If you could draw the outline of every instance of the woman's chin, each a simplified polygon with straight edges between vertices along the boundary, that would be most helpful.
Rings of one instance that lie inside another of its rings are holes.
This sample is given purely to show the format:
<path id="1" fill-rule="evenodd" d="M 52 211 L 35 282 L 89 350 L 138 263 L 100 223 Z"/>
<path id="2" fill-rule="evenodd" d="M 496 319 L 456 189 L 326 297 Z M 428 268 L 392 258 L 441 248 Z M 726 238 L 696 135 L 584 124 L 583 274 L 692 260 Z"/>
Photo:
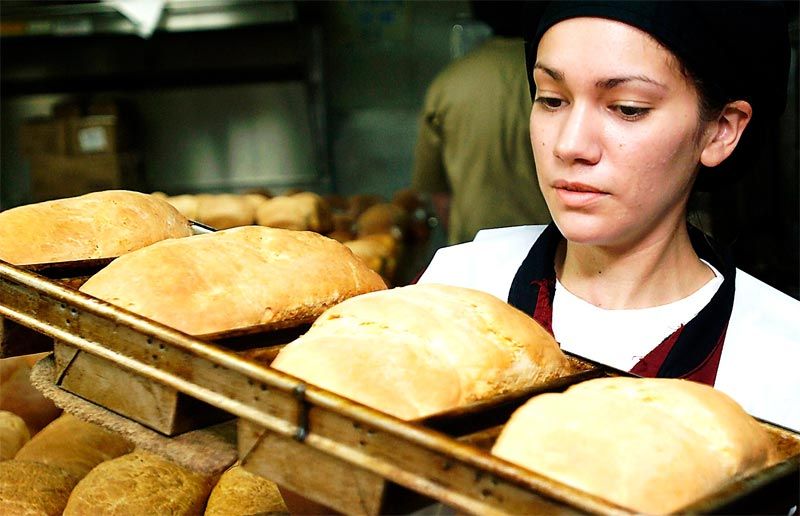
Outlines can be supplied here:
<path id="1" fill-rule="evenodd" d="M 565 214 L 554 216 L 554 222 L 563 236 L 570 242 L 587 245 L 602 245 L 608 243 L 615 236 L 611 234 L 615 228 L 608 223 L 601 220 L 596 216 L 581 214 Z"/>

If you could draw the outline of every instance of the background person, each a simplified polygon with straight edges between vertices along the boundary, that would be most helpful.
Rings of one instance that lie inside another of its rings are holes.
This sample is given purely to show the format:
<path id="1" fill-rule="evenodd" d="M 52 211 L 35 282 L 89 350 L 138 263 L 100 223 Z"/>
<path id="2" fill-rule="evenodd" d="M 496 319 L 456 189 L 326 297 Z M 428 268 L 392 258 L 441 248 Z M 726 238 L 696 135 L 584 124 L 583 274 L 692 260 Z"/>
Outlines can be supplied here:
<path id="1" fill-rule="evenodd" d="M 419 191 L 431 193 L 435 211 L 445 225 L 450 244 L 471 240 L 479 229 L 524 224 L 540 224 L 550 222 L 550 217 L 538 187 L 530 144 L 528 124 L 531 105 L 524 65 L 524 43 L 522 36 L 523 2 L 472 2 L 474 16 L 491 26 L 493 35 L 467 55 L 452 63 L 436 76 L 426 94 L 415 152 L 412 186 Z"/>

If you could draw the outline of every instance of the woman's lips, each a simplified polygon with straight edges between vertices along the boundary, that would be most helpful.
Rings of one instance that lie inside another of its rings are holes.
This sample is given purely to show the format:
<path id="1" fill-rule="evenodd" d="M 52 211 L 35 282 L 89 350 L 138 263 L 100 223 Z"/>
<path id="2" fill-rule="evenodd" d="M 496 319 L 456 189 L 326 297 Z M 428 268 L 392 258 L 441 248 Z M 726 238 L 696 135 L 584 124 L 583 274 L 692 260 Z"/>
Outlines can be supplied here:
<path id="1" fill-rule="evenodd" d="M 557 195 L 565 207 L 578 208 L 588 205 L 609 194 L 591 185 L 577 182 L 569 182 L 560 180 L 553 183 L 553 187 Z"/>

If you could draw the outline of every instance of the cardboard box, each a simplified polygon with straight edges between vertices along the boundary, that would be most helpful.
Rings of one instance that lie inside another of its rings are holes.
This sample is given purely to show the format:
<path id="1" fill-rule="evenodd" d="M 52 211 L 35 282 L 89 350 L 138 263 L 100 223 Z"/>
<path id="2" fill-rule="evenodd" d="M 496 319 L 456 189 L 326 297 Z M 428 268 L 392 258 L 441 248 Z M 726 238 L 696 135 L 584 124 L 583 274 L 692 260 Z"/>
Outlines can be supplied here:
<path id="1" fill-rule="evenodd" d="M 141 190 L 143 185 L 139 156 L 135 154 L 87 154 L 82 156 L 56 155 L 47 155 L 33 156 L 30 161 L 31 185 L 31 194 L 34 202 L 74 196 L 100 190 L 119 189 Z"/>
<path id="2" fill-rule="evenodd" d="M 68 153 L 67 132 L 67 122 L 62 119 L 33 119 L 24 122 L 20 128 L 20 151 L 23 156 L 29 158 L 41 155 L 63 155 Z"/>

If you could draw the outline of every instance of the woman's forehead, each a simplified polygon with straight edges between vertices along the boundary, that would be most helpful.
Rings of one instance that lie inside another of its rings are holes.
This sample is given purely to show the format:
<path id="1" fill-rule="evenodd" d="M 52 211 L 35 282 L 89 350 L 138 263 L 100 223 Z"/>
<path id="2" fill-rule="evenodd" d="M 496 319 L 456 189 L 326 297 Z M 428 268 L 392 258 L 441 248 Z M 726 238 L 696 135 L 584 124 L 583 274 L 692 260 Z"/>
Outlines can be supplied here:
<path id="1" fill-rule="evenodd" d="M 580 17 L 564 20 L 554 25 L 546 31 L 539 42 L 536 65 L 540 69 L 545 68 L 563 74 L 565 79 L 569 79 L 569 74 L 632 75 L 654 75 L 653 80 L 658 82 L 680 79 L 674 55 L 647 33 L 637 28 L 619 21 L 593 17 Z"/>

